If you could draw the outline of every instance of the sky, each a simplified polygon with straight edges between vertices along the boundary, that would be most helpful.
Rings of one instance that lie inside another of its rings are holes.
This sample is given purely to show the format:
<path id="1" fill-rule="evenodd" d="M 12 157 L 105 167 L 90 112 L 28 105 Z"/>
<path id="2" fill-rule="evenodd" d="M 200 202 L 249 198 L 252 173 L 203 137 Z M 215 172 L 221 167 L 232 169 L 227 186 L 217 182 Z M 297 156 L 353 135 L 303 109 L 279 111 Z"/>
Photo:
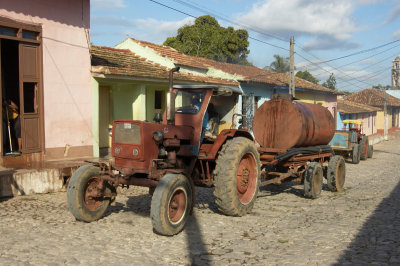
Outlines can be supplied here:
<path id="1" fill-rule="evenodd" d="M 96 45 L 113 47 L 124 40 L 127 36 L 140 40 L 161 44 L 169 37 L 175 36 L 179 27 L 192 24 L 195 18 L 207 14 L 215 17 L 221 26 L 247 29 L 250 37 L 248 61 L 261 68 L 269 66 L 274 59 L 273 55 L 277 54 L 283 57 L 289 57 L 290 37 L 295 38 L 295 63 L 296 71 L 309 70 L 322 84 L 333 72 L 339 90 L 354 92 L 379 84 L 391 86 L 391 74 L 392 62 L 400 53 L 400 0 L 200 0 L 91 0 L 91 42 Z"/>

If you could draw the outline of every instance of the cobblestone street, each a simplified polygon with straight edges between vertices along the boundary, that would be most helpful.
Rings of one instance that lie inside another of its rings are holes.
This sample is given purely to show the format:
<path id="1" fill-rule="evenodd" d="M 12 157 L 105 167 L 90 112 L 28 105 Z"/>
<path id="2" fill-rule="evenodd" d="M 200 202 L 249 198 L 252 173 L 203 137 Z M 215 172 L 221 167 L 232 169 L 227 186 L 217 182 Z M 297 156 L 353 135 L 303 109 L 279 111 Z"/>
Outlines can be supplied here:
<path id="1" fill-rule="evenodd" d="M 196 188 L 197 197 L 194 212 L 183 232 L 173 237 L 164 237 L 153 233 L 150 216 L 150 197 L 147 188 L 137 188 L 123 189 L 117 198 L 116 206 L 110 207 L 105 217 L 93 223 L 77 222 L 67 208 L 65 192 L 26 196 L 4 199 L 0 203 L 0 265 L 58 265 L 62 264 L 103 265 L 152 265 L 156 264 L 185 265 L 234 265 L 251 264 L 274 265 L 332 265 L 373 263 L 379 265 L 392 265 L 400 263 L 400 137 L 374 146 L 374 157 L 357 165 L 346 163 L 345 191 L 341 193 L 331 193 L 325 184 L 320 198 L 315 200 L 304 199 L 302 186 L 290 183 L 279 186 L 268 186 L 261 189 L 252 213 L 243 217 L 229 217 L 218 213 L 211 188 Z"/>

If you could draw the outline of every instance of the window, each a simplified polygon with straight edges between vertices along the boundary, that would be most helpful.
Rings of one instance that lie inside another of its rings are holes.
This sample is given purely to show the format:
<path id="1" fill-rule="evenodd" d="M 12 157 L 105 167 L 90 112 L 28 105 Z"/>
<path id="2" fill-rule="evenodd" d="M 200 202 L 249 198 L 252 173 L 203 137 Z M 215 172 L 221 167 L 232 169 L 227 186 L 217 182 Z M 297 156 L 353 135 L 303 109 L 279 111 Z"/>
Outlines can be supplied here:
<path id="1" fill-rule="evenodd" d="M 17 29 L 10 28 L 6 27 L 0 26 L 0 35 L 10 36 L 12 37 L 16 37 L 17 35 Z"/>
<path id="2" fill-rule="evenodd" d="M 177 113 L 196 114 L 200 109 L 204 100 L 205 94 L 205 92 L 182 91 L 181 91 L 178 91 L 175 98 L 175 105 L 176 111 Z"/>
<path id="3" fill-rule="evenodd" d="M 24 82 L 23 84 L 23 88 L 24 108 L 24 113 L 37 113 L 36 96 L 37 83 L 29 82 Z"/>
<path id="4" fill-rule="evenodd" d="M 368 119 L 368 127 L 370 127 L 370 120 L 371 116 L 369 114 Z"/>
<path id="5" fill-rule="evenodd" d="M 38 34 L 39 33 L 30 31 L 24 30 L 22 32 L 22 38 L 26 39 L 37 40 L 38 38 Z"/>
<path id="6" fill-rule="evenodd" d="M 155 98 L 154 105 L 154 109 L 162 109 L 162 91 L 155 91 L 155 96 L 154 94 Z"/>

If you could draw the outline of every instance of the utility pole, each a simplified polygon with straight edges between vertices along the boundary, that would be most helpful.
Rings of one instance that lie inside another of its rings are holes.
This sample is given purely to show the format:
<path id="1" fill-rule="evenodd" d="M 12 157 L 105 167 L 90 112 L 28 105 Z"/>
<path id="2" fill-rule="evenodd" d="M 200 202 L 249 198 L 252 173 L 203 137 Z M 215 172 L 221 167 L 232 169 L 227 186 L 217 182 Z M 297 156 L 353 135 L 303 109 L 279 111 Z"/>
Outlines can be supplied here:
<path id="1" fill-rule="evenodd" d="M 387 108 L 387 103 L 386 94 L 386 90 L 387 89 L 383 88 L 384 98 L 384 140 L 388 141 L 388 125 Z"/>
<path id="2" fill-rule="evenodd" d="M 293 99 L 295 96 L 295 85 L 294 68 L 294 37 L 291 37 L 290 40 L 290 72 L 289 89 L 289 93 L 292 97 Z"/>

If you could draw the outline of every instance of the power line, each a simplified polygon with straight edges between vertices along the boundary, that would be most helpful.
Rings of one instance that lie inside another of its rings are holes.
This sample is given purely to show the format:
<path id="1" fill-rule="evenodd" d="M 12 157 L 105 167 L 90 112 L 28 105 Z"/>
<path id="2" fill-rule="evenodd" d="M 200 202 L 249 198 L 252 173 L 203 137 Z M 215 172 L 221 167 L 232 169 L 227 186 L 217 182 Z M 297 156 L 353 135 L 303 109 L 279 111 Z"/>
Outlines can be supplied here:
<path id="1" fill-rule="evenodd" d="M 374 50 L 381 48 L 386 46 L 400 41 L 400 40 L 397 40 L 375 47 L 363 50 L 347 55 L 335 58 L 332 59 L 319 62 L 318 64 L 323 64 L 334 61 L 346 58 L 357 55 L 373 51 Z"/>
<path id="2" fill-rule="evenodd" d="M 345 64 L 338 67 L 339 68 L 350 65 L 356 63 L 361 62 L 367 59 L 371 58 L 375 56 L 383 53 L 400 46 L 400 44 L 388 49 L 387 49 L 383 51 L 373 55 L 366 58 L 364 58 L 360 60 L 354 61 L 350 63 Z M 358 70 L 351 73 L 349 74 L 352 74 L 358 71 L 366 69 L 371 67 L 375 67 L 380 63 L 396 56 L 397 54 L 398 53 L 388 56 L 390 57 L 385 57 L 383 60 L 379 61 L 374 64 L 372 64 L 363 68 L 358 69 Z M 314 75 L 316 77 L 317 77 L 323 74 L 322 72 Z M 303 68 L 303 65 L 302 67 L 299 68 Z"/>
<path id="3" fill-rule="evenodd" d="M 340 74 L 341 72 L 343 76 L 350 77 L 351 79 L 367 85 L 370 86 L 371 84 L 357 78 L 351 76 L 345 72 L 335 67 L 328 65 L 330 64 L 325 63 L 327 66 L 339 72 Z M 299 54 L 298 55 L 305 59 L 312 64 L 325 71 L 325 72 L 329 72 L 328 71 L 324 69 L 317 63 L 311 61 L 307 59 Z M 355 84 L 351 83 L 348 81 L 342 78 L 338 77 L 338 78 L 347 83 L 360 88 L 362 89 L 364 89 L 359 86 Z M 300 49 L 304 50 L 301 46 Z M 311 55 L 313 56 L 312 53 Z"/>
<path id="4" fill-rule="evenodd" d="M 193 18 L 197 19 L 200 17 L 197 17 L 188 13 L 185 12 L 169 6 L 161 3 L 157 1 L 153 0 L 148 0 L 150 1 L 157 4 L 167 8 L 175 11 Z M 267 45 L 277 48 L 287 51 L 289 51 L 289 49 L 281 47 L 282 46 L 275 45 L 271 43 L 254 38 L 250 36 L 248 36 L 248 38 L 258 42 L 260 42 Z M 210 23 L 210 25 L 218 26 L 216 24 Z"/>
<path id="5" fill-rule="evenodd" d="M 175 0 L 171 0 L 173 1 L 181 4 L 193 9 L 195 9 L 204 13 L 207 14 L 213 15 L 213 16 L 218 18 L 229 23 L 236 25 L 243 28 L 249 29 L 260 34 L 279 40 L 286 43 L 290 40 L 288 40 L 276 35 L 262 31 L 258 28 L 251 27 L 248 25 L 238 23 L 231 20 L 221 15 L 216 14 L 212 12 L 210 12 L 210 9 L 199 7 L 199 5 L 193 4 L 193 2 L 189 1 Z M 189 2 L 190 2 L 192 3 L 188 3 Z"/>
<path id="6" fill-rule="evenodd" d="M 400 40 L 396 40 L 391 42 L 375 47 L 353 53 L 348 55 L 319 62 L 318 63 L 310 61 L 299 53 L 296 54 L 312 64 L 302 67 L 302 68 L 313 65 L 322 70 L 326 72 L 331 74 L 331 72 L 321 67 L 320 64 L 325 64 L 329 67 L 341 73 L 345 76 L 349 77 L 363 84 L 371 85 L 366 82 L 350 76 L 343 71 L 335 67 L 331 66 L 327 63 L 341 59 L 372 51 L 386 46 L 400 41 Z M 245 26 L 232 21 L 220 15 L 212 14 L 216 17 L 229 23 L 237 25 L 246 28 L 250 29 L 250 30 L 263 35 L 277 39 L 281 41 L 286 41 L 278 36 L 271 34 L 266 33 L 245 25 Z M 180 10 L 164 4 L 154 0 L 148 0 L 159 5 L 190 17 L 197 19 L 200 18 Z M 208 13 L 213 14 L 209 11 L 194 4 L 192 4 L 179 0 L 173 0 L 173 1 L 205 13 L 208 14 Z M 249 36 L 248 38 L 267 45 L 287 51 L 290 50 L 280 46 Z M 363 88 L 355 84 L 351 83 L 345 79 L 338 77 L 340 80 L 358 88 L 363 89 Z M 319 60 L 319 58 L 305 50 L 302 46 L 298 46 L 301 50 Z M 209 24 L 216 26 L 218 26 L 210 22 Z M 394 47 L 390 48 L 393 49 Z"/>
<path id="7" fill-rule="evenodd" d="M 393 49 L 400 46 L 400 44 L 395 46 L 394 46 L 390 48 L 380 52 L 372 55 L 365 58 L 360 59 L 355 61 L 338 66 L 338 68 L 340 68 L 357 63 L 369 59 L 378 55 L 384 53 Z M 319 76 L 323 74 L 321 73 L 317 74 L 314 76 Z M 385 58 L 386 60 L 393 57 L 392 55 L 391 57 Z M 370 67 L 375 65 L 371 65 L 367 67 Z M 307 66 L 303 66 L 299 68 L 302 68 Z M 393 56 L 395 56 L 398 54 L 396 53 L 397 54 Z M 360 68 L 359 70 L 361 70 Z"/>
<path id="8" fill-rule="evenodd" d="M 361 89 L 363 89 L 363 88 L 357 85 L 353 85 L 355 84 L 349 82 L 349 81 L 342 79 L 341 79 L 342 81 L 347 83 L 353 86 L 355 86 Z M 306 58 L 299 54 L 296 54 L 299 56 L 312 64 L 315 64 L 315 63 Z M 333 73 L 323 68 L 316 64 L 317 65 L 317 67 L 330 74 L 331 74 Z M 339 77 L 336 78 L 340 79 Z"/>

